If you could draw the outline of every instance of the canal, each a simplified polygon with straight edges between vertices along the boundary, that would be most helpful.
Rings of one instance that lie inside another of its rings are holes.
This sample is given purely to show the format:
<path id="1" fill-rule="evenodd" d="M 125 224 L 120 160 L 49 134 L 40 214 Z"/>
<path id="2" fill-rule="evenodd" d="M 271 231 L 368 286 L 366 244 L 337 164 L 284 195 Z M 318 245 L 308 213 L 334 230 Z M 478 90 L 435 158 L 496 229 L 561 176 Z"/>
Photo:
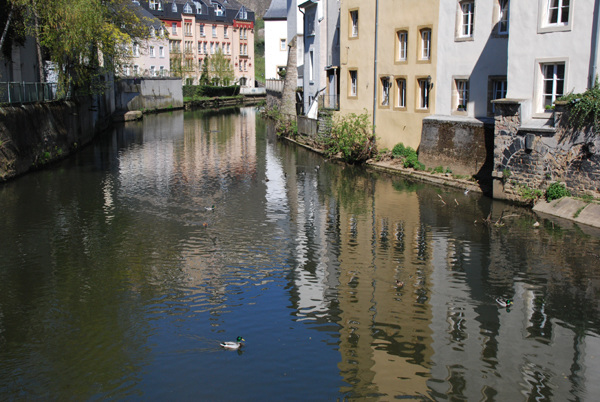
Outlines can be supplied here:
<path id="1" fill-rule="evenodd" d="M 591 400 L 600 395 L 600 234 L 592 229 L 533 215 L 532 211 L 476 195 L 325 161 L 320 156 L 278 139 L 253 108 L 216 112 L 176 112 L 145 117 L 109 132 L 77 155 L 54 166 L 0 185 L 0 400 L 339 400 L 343 399 L 492 400 Z M 235 340 L 238 335 L 246 340 L 238 351 L 223 350 L 218 342 Z M 497 297 L 514 300 L 509 308 L 498 306 Z"/>

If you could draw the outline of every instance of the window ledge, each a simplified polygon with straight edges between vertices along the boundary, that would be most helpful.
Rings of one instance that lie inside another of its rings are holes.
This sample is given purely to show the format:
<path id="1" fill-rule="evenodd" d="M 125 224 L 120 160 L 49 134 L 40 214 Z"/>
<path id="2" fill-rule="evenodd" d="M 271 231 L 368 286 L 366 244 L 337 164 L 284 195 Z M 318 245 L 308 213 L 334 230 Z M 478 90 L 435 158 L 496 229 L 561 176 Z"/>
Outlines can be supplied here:
<path id="1" fill-rule="evenodd" d="M 474 36 L 462 37 L 458 36 L 456 37 L 455 38 L 455 42 L 470 42 L 474 41 Z"/>
<path id="2" fill-rule="evenodd" d="M 571 26 L 570 24 L 564 25 L 557 24 L 553 25 L 545 25 L 538 27 L 538 33 L 543 33 L 562 32 L 571 31 Z"/>

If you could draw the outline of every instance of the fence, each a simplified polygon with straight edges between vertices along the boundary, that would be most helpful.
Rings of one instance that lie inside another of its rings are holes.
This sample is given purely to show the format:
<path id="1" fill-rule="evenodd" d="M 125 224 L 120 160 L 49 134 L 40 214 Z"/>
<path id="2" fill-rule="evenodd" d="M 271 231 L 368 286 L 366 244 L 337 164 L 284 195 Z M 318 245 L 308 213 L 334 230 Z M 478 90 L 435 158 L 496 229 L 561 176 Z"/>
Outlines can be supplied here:
<path id="1" fill-rule="evenodd" d="M 272 91 L 283 92 L 284 80 L 274 79 L 267 79 L 265 85 L 266 89 Z"/>
<path id="2" fill-rule="evenodd" d="M 49 101 L 58 99 L 56 83 L 44 83 L 12 82 L 0 82 L 0 103 L 21 103 L 34 102 Z"/>

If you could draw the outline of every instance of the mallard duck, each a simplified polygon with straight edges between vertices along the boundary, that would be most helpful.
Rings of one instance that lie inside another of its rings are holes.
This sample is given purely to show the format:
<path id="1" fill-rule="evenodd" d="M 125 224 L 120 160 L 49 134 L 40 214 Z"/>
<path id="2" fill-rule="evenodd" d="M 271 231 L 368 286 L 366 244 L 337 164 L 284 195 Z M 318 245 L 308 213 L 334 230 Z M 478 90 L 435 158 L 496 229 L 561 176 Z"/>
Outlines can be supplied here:
<path id="1" fill-rule="evenodd" d="M 212 207 L 206 207 L 204 208 L 208 211 L 213 211 L 215 209 L 215 205 L 210 206 Z"/>
<path id="2" fill-rule="evenodd" d="M 240 336 L 238 336 L 235 342 L 231 341 L 222 342 L 221 341 L 220 346 L 227 349 L 239 349 L 242 345 L 243 347 L 242 341 L 246 341 Z"/>
<path id="3" fill-rule="evenodd" d="M 512 305 L 513 303 L 514 302 L 510 299 L 503 298 L 499 297 L 500 298 L 496 298 L 496 301 L 499 306 L 504 307 L 508 307 Z"/>
<path id="4" fill-rule="evenodd" d="M 397 288 L 402 288 L 404 286 L 404 282 L 399 280 L 396 280 L 395 283 Z"/>

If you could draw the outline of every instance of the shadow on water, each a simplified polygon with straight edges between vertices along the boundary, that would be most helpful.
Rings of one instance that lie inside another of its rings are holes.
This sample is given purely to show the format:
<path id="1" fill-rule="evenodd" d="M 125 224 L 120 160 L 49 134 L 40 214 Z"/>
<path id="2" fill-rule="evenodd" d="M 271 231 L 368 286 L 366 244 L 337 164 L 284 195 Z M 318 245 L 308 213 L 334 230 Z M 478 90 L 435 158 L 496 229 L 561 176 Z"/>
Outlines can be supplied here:
<path id="1" fill-rule="evenodd" d="M 270 394 L 286 395 L 291 399 L 449 399 L 588 399 L 600 392 L 595 380 L 599 334 L 600 235 L 592 230 L 540 217 L 528 210 L 483 197 L 322 160 L 320 156 L 276 138 L 271 125 L 258 118 L 253 108 L 225 112 L 177 111 L 122 125 L 74 157 L 49 170 L 33 173 L 0 187 L 0 392 L 6 399 L 261 399 Z M 242 354 L 222 352 L 218 342 L 240 336 L 247 340 Z M 512 299 L 510 308 L 499 307 L 496 298 Z"/>

